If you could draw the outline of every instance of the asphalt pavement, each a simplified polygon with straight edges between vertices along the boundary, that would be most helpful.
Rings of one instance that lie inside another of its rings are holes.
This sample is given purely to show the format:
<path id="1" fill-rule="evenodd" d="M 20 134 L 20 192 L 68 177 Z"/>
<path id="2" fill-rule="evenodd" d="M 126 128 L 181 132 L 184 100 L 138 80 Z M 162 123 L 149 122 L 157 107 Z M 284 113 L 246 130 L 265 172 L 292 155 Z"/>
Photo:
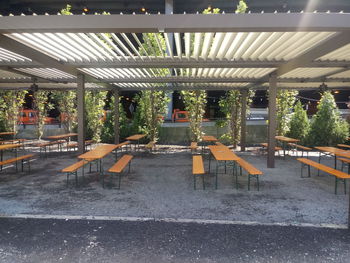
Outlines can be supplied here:
<path id="1" fill-rule="evenodd" d="M 181 223 L 150 221 L 143 222 L 119 221 L 38 219 L 27 219 L 1 218 L 0 223 L 0 262 L 144 262 L 271 262 L 350 262 L 350 231 L 342 229 L 319 228 L 309 227 L 249 225 L 215 224 Z"/>

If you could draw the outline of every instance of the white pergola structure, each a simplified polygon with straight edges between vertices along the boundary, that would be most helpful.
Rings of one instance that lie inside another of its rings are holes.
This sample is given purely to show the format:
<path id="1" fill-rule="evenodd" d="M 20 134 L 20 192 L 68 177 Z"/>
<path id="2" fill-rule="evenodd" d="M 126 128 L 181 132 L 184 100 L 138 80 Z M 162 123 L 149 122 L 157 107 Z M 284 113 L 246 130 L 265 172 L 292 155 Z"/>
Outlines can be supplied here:
<path id="1" fill-rule="evenodd" d="M 223 90 L 240 89 L 245 101 L 248 89 L 269 89 L 268 151 L 267 166 L 274 167 L 274 156 L 276 121 L 276 94 L 278 89 L 317 89 L 323 82 L 330 88 L 350 88 L 350 14 L 340 13 L 263 13 L 261 14 L 226 14 L 204 15 L 199 14 L 111 15 L 72 15 L 16 16 L 0 17 L 0 89 L 22 89 L 29 88 L 34 78 L 40 89 L 76 89 L 78 100 L 78 135 L 79 152 L 84 150 L 84 89 L 106 89 L 113 90 L 118 98 L 120 90 L 137 90 L 152 89 L 175 90 L 188 89 Z M 159 37 L 155 36 L 158 46 L 152 46 L 148 37 L 145 33 L 158 33 L 163 35 L 167 48 L 166 52 L 162 49 Z M 245 148 L 245 107 L 242 109 L 242 148 Z M 116 117 L 115 130 L 115 141 L 119 142 L 119 123 Z M 117 116 L 119 107 L 115 107 Z"/>

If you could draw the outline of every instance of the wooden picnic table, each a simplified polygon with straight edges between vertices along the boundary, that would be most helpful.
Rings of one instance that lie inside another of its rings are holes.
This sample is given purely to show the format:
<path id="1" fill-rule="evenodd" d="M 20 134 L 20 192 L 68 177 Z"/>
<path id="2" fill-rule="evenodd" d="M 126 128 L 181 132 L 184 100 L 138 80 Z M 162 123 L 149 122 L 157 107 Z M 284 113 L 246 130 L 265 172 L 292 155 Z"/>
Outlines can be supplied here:
<path id="1" fill-rule="evenodd" d="M 78 136 L 78 134 L 76 133 L 68 133 L 66 134 L 56 135 L 45 137 L 48 139 L 56 140 L 63 139 L 67 139 L 71 137 Z"/>
<path id="2" fill-rule="evenodd" d="M 113 144 L 103 144 L 105 145 L 100 145 L 95 148 L 94 149 L 87 152 L 78 156 L 79 159 L 82 159 L 90 161 L 93 160 L 98 160 L 99 164 L 99 168 L 100 174 L 104 175 L 103 174 L 103 170 L 102 159 L 107 155 L 112 152 L 120 146 Z"/>
<path id="3" fill-rule="evenodd" d="M 218 182 L 217 183 L 218 170 L 220 163 L 220 162 L 224 162 L 225 166 L 225 174 L 226 172 L 226 162 L 229 161 L 234 162 L 235 165 L 235 162 L 240 159 L 239 158 L 236 154 L 231 151 L 227 146 L 223 145 L 218 146 L 214 145 L 210 145 L 209 148 L 211 154 L 209 156 L 209 173 L 210 171 L 210 167 L 211 155 L 213 155 L 213 156 L 216 161 L 216 170 L 215 174 L 216 178 L 216 182 L 215 185 L 217 190 L 217 186 Z"/>
<path id="4" fill-rule="evenodd" d="M 213 136 L 204 135 L 203 137 L 202 135 L 202 140 L 206 142 L 215 142 L 219 140 L 215 137 Z"/>
<path id="5" fill-rule="evenodd" d="M 286 148 L 286 144 L 289 143 L 296 143 L 300 141 L 299 139 L 296 139 L 283 136 L 275 136 L 275 139 L 281 142 L 282 142 L 283 155 L 285 159 L 286 153 L 285 155 Z"/>
<path id="6" fill-rule="evenodd" d="M 143 134 L 136 134 L 131 136 L 130 136 L 126 138 L 126 140 L 131 141 L 138 142 L 136 143 L 135 144 L 135 148 L 134 148 L 136 151 L 136 144 L 137 146 L 138 150 L 140 145 L 139 143 L 140 139 L 144 138 L 147 135 Z"/>
<path id="7" fill-rule="evenodd" d="M 334 147 L 330 147 L 326 146 L 328 147 L 313 147 L 319 151 L 319 161 L 318 161 L 320 164 L 322 153 L 324 153 L 324 155 L 330 155 L 334 156 L 334 169 L 338 168 L 337 167 L 337 157 L 342 157 L 349 158 L 350 160 L 350 151 L 348 151 Z"/>
<path id="8" fill-rule="evenodd" d="M 65 140 L 67 145 L 67 152 L 68 150 L 68 146 L 70 138 L 73 137 L 78 136 L 78 134 L 76 133 L 66 133 L 68 134 L 64 134 L 49 136 L 45 137 L 50 140 Z M 62 147 L 59 143 L 59 148 L 62 152 Z"/>
<path id="9" fill-rule="evenodd" d="M 17 148 L 21 147 L 21 144 L 2 144 L 4 145 L 0 145 L 0 160 L 2 163 L 3 159 L 3 151 L 11 149 L 16 149 L 16 150 L 15 154 L 17 158 Z M 0 170 L 2 170 L 2 166 L 0 166 Z"/>

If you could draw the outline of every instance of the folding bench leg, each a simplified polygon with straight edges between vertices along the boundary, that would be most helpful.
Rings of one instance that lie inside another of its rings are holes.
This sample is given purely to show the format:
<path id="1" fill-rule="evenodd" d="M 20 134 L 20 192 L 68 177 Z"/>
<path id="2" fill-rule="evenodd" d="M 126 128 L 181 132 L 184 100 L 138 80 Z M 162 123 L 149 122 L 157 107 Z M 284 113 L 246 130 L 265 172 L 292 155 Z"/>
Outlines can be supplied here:
<path id="1" fill-rule="evenodd" d="M 203 190 L 205 190 L 205 181 L 204 178 L 205 180 L 204 176 L 205 177 L 203 173 L 202 178 Z"/>
<path id="2" fill-rule="evenodd" d="M 250 191 L 250 177 L 251 177 L 249 173 L 248 175 L 248 191 Z"/>
<path id="3" fill-rule="evenodd" d="M 335 177 L 335 194 L 337 194 L 337 185 L 338 179 L 339 178 Z"/>
<path id="4" fill-rule="evenodd" d="M 257 188 L 259 192 L 259 175 L 256 175 L 257 183 Z"/>
<path id="5" fill-rule="evenodd" d="M 193 174 L 194 184 L 194 190 L 196 190 L 196 176 L 197 175 Z"/>
<path id="6" fill-rule="evenodd" d="M 25 171 L 24 170 L 24 160 L 22 158 L 21 163 L 21 172 Z"/>
<path id="7" fill-rule="evenodd" d="M 119 176 L 118 181 L 119 181 L 118 184 L 118 189 L 120 189 L 121 183 L 121 173 L 119 173 L 118 178 Z"/>
<path id="8" fill-rule="evenodd" d="M 131 161 L 129 161 L 129 164 L 128 173 L 130 173 L 131 165 Z"/>

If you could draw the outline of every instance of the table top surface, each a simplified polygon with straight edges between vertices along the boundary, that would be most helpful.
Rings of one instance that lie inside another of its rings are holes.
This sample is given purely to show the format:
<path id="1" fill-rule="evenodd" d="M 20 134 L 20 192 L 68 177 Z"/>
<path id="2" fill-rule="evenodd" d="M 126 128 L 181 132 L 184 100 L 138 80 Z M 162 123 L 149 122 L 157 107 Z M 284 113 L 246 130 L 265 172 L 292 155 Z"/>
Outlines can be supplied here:
<path id="1" fill-rule="evenodd" d="M 17 133 L 15 132 L 0 132 L 0 136 L 5 135 L 14 135 Z"/>
<path id="2" fill-rule="evenodd" d="M 214 157 L 217 161 L 237 161 L 239 158 L 236 154 L 231 151 L 227 146 L 218 146 L 210 145 L 209 148 Z"/>
<path id="3" fill-rule="evenodd" d="M 217 141 L 217 138 L 213 137 L 215 136 L 210 136 L 204 135 L 206 136 L 202 136 L 202 140 L 205 141 Z"/>
<path id="4" fill-rule="evenodd" d="M 125 139 L 127 140 L 138 140 L 146 136 L 145 134 L 136 134 L 131 136 L 130 136 Z"/>
<path id="5" fill-rule="evenodd" d="M 103 158 L 117 148 L 118 148 L 118 146 L 114 144 L 106 144 L 104 145 L 100 145 L 93 149 L 83 154 L 78 156 L 79 159 L 87 159 L 85 160 L 92 159 L 99 159 Z"/>
<path id="6" fill-rule="evenodd" d="M 295 143 L 293 142 L 298 142 L 301 140 L 297 139 L 291 138 L 283 136 L 275 136 L 276 139 L 280 141 L 286 142 L 290 142 Z"/>
<path id="7" fill-rule="evenodd" d="M 23 146 L 20 144 L 4 144 L 0 145 L 0 150 L 4 150 L 8 149 L 17 148 Z"/>
<path id="8" fill-rule="evenodd" d="M 45 137 L 48 139 L 60 139 L 72 137 L 79 135 L 76 133 L 67 133 L 69 134 L 64 134 L 51 136 Z"/>
<path id="9" fill-rule="evenodd" d="M 350 158 L 350 151 L 345 151 L 345 150 L 334 147 L 328 147 L 324 146 L 326 147 L 313 147 L 316 149 L 323 152 L 327 152 L 338 156 Z"/>

